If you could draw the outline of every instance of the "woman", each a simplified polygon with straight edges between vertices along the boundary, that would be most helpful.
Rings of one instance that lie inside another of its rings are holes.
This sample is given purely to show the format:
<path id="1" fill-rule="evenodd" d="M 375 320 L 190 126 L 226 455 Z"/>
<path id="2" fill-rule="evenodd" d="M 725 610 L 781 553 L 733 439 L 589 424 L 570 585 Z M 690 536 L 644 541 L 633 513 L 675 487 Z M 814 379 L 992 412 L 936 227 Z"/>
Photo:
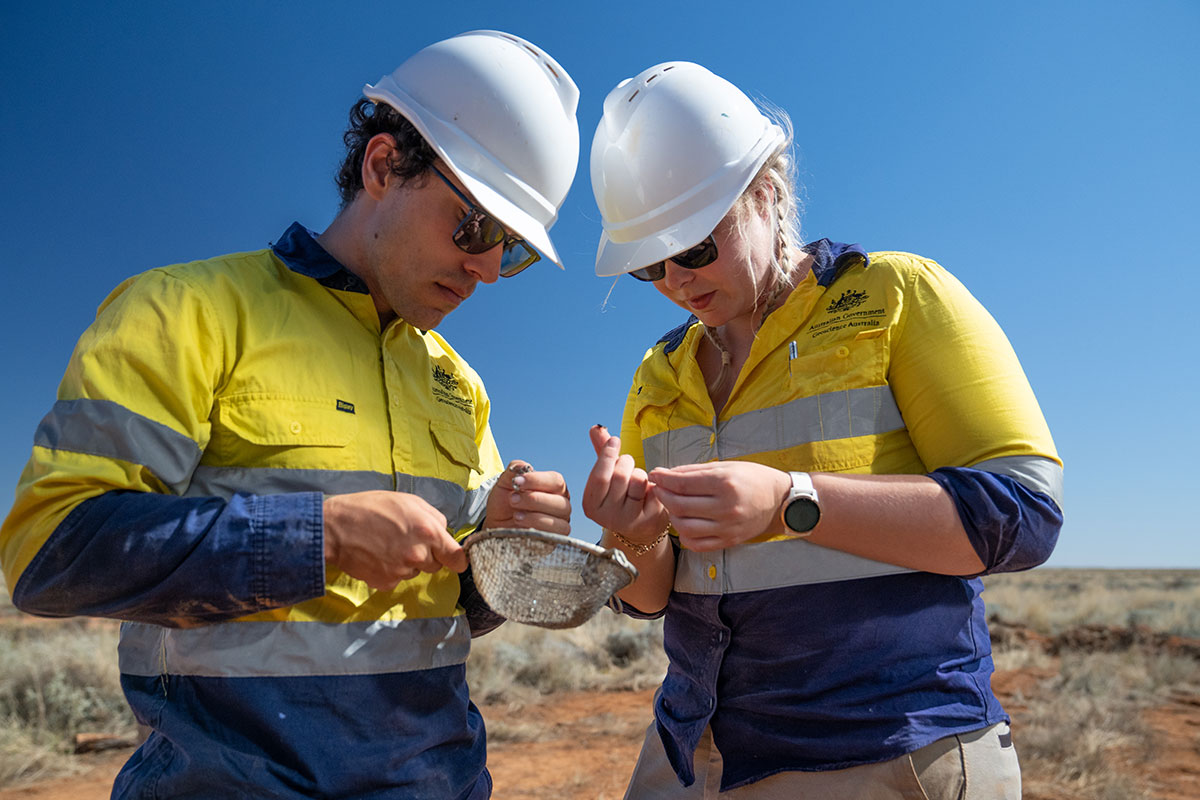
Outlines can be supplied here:
<path id="1" fill-rule="evenodd" d="M 731 84 L 694 63 L 674 62 L 652 67 L 610 93 L 592 146 L 592 182 L 605 227 L 596 262 L 601 277 L 630 273 L 693 315 L 650 349 L 634 375 L 619 439 L 597 425 L 590 434 L 598 456 L 582 500 L 585 513 L 605 529 L 603 542 L 633 557 L 641 576 L 619 595 L 627 614 L 648 618 L 665 615 L 665 643 L 670 663 L 627 797 L 855 798 L 1019 798 L 1021 777 L 1005 714 L 989 687 L 992 665 L 979 574 L 1032 568 L 1049 557 L 1061 526 L 1061 463 L 1030 387 L 1004 334 L 965 289 L 939 265 L 918 256 L 799 238 L 788 134 Z"/>

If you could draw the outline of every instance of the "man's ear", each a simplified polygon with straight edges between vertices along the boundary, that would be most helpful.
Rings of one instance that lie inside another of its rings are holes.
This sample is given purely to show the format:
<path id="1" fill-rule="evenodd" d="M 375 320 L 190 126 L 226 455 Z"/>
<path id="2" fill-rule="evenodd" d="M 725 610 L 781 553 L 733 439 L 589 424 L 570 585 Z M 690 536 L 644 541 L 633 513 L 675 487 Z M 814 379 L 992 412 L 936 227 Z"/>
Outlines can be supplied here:
<path id="1" fill-rule="evenodd" d="M 392 174 L 390 166 L 390 158 L 395 147 L 395 142 L 391 135 L 386 133 L 379 133 L 372 137 L 368 142 L 364 151 L 362 170 L 363 190 L 371 197 L 376 200 L 381 200 L 386 190 L 389 178 Z"/>

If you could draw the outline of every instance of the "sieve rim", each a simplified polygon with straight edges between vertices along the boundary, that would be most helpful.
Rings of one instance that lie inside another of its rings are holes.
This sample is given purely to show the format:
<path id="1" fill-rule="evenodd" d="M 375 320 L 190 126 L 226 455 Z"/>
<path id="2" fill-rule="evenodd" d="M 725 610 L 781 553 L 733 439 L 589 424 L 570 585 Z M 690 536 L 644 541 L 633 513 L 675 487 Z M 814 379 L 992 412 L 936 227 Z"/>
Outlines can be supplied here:
<path id="1" fill-rule="evenodd" d="M 475 544 L 493 539 L 531 539 L 540 540 L 556 546 L 563 546 L 583 551 L 594 556 L 608 560 L 627 572 L 631 582 L 637 578 L 639 572 L 623 552 L 615 548 L 605 548 L 597 544 L 567 536 L 533 529 L 515 528 L 494 528 L 476 532 L 467 537 L 462 546 L 469 558 L 469 551 Z"/>

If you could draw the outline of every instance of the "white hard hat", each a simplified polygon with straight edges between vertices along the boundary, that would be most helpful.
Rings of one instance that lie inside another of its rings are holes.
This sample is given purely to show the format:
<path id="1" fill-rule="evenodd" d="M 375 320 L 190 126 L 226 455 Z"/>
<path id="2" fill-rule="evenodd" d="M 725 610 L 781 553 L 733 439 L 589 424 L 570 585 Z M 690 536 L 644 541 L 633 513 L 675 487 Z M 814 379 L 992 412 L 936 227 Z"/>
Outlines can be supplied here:
<path id="1" fill-rule="evenodd" d="M 364 96 L 395 108 L 412 123 L 483 208 L 561 268 L 562 263 L 548 235 L 574 177 L 579 156 L 579 132 L 575 115 L 580 92 L 563 67 L 538 47 L 512 34 L 482 30 L 465 33 L 423 48 L 375 84 L 364 86 Z"/>
<path id="2" fill-rule="evenodd" d="M 603 230 L 597 254 L 596 273 L 600 276 L 619 275 L 665 259 L 703 241 L 729 211 L 763 165 L 785 143 L 785 134 L 737 87 L 698 64 L 667 61 L 620 83 L 607 97 L 592 146 L 590 164 L 593 191 L 602 216 Z"/>

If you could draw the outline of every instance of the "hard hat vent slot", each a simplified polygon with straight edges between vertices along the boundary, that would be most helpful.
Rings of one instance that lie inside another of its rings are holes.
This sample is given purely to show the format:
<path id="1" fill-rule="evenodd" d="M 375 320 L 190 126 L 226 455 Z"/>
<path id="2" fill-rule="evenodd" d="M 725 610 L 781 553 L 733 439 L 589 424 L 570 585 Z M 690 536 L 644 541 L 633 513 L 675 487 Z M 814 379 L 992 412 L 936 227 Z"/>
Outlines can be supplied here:
<path id="1" fill-rule="evenodd" d="M 632 95 L 628 98 L 627 102 L 632 102 L 633 100 L 637 95 L 640 91 L 640 89 L 634 91 Z"/>

